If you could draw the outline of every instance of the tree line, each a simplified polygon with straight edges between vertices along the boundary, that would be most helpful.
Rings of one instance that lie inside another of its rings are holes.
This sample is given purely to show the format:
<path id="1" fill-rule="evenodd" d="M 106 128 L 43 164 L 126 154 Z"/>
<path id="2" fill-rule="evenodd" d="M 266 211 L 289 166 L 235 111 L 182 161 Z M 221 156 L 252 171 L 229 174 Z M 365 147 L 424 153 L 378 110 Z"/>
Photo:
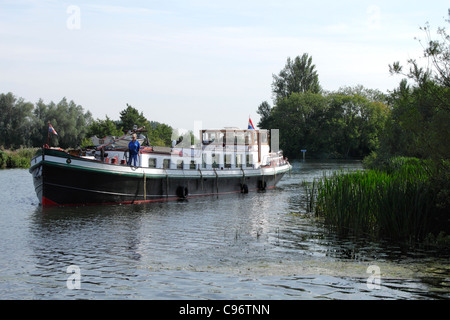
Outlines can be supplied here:
<path id="1" fill-rule="evenodd" d="M 0 148 L 5 149 L 11 149 L 39 147 L 47 143 L 47 137 L 50 145 L 65 148 L 74 148 L 91 144 L 90 137 L 95 135 L 100 138 L 110 135 L 119 137 L 124 135 L 136 125 L 140 127 L 145 127 L 148 145 L 170 146 L 173 129 L 169 125 L 146 119 L 142 112 L 128 104 L 126 108 L 120 112 L 120 119 L 115 121 L 110 119 L 106 114 L 106 119 L 98 119 L 94 120 L 90 111 L 85 111 L 83 107 L 64 98 L 59 103 L 46 103 L 41 99 L 35 104 L 26 101 L 22 98 L 16 97 L 12 92 L 0 94 Z M 54 127 L 57 133 L 48 135 L 48 122 Z"/>
<path id="2" fill-rule="evenodd" d="M 262 102 L 257 109 L 260 119 L 258 126 L 265 129 L 280 129 L 279 145 L 286 155 L 292 158 L 301 158 L 301 150 L 307 150 L 307 156 L 321 158 L 366 158 L 365 162 L 379 165 L 396 156 L 416 157 L 422 159 L 431 159 L 436 163 L 448 161 L 450 154 L 450 90 L 450 36 L 444 27 L 438 28 L 436 40 L 431 35 L 431 29 L 428 24 L 420 29 L 425 32 L 426 40 L 420 41 L 424 51 L 423 58 L 427 60 L 425 68 L 415 58 L 408 61 L 409 70 L 405 71 L 397 61 L 388 67 L 392 75 L 404 75 L 397 88 L 387 93 L 361 86 L 345 87 L 333 92 L 324 90 L 320 85 L 318 73 L 311 57 L 306 53 L 293 59 L 288 58 L 285 67 L 277 74 L 273 74 L 272 90 L 273 98 L 273 107 L 266 101 Z M 446 22 L 450 23 L 450 10 Z"/>
<path id="3" fill-rule="evenodd" d="M 349 230 L 348 222 L 354 225 L 360 217 L 366 218 L 371 215 L 379 220 L 376 229 L 382 233 L 389 229 L 389 236 L 404 234 L 406 227 L 420 220 L 406 237 L 415 239 L 427 237 L 431 241 L 450 243 L 450 226 L 448 216 L 450 209 L 450 36 L 445 27 L 437 28 L 437 36 L 432 36 L 431 29 L 428 24 L 421 28 L 425 34 L 425 39 L 419 41 L 423 49 L 423 56 L 416 59 L 409 59 L 405 67 L 397 61 L 388 66 L 391 74 L 401 76 L 398 87 L 386 94 L 359 86 L 342 88 L 334 92 L 327 92 L 320 87 L 318 75 L 311 58 L 306 53 L 293 59 L 288 58 L 286 65 L 277 75 L 273 75 L 272 89 L 274 105 L 264 102 L 260 104 L 257 111 L 262 116 L 258 126 L 267 129 L 280 129 L 280 148 L 290 157 L 299 158 L 302 149 L 307 149 L 307 155 L 314 157 L 332 157 L 336 158 L 357 157 L 363 158 L 364 172 L 336 175 L 311 193 L 310 199 L 329 201 L 330 206 L 325 208 L 323 202 L 317 204 L 316 213 L 327 215 L 341 204 L 341 208 L 330 218 Z M 356 214 L 356 208 L 361 209 L 361 215 Z M 446 22 L 450 23 L 450 10 Z M 344 199 L 338 203 L 335 199 Z M 400 229 L 390 228 L 400 226 Z"/>
<path id="4" fill-rule="evenodd" d="M 273 75 L 272 91 L 274 103 L 273 108 L 266 100 L 259 105 L 257 112 L 261 117 L 258 126 L 267 129 L 275 128 L 280 130 L 280 147 L 288 157 L 297 158 L 301 157 L 301 150 L 307 150 L 307 154 L 311 157 L 322 158 L 346 158 L 353 157 L 362 158 L 379 147 L 379 136 L 384 126 L 389 110 L 387 103 L 387 96 L 380 91 L 366 88 L 360 85 L 353 87 L 345 87 L 333 92 L 322 89 L 319 82 L 319 77 L 311 57 L 306 53 L 293 59 L 288 58 L 285 66 L 277 75 Z"/>

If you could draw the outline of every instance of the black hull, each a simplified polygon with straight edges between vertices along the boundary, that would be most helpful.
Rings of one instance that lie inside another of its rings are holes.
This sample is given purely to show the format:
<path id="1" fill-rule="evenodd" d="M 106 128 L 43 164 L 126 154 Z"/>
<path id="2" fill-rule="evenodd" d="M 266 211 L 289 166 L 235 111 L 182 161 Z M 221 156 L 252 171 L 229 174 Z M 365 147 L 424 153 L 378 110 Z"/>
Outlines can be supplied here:
<path id="1" fill-rule="evenodd" d="M 54 206 L 116 204 L 120 203 L 125 204 L 165 201 L 203 196 L 207 196 L 231 193 L 243 193 L 274 188 L 286 171 L 277 174 L 245 176 L 245 173 L 239 176 L 233 175 L 221 175 L 222 172 L 193 176 L 188 173 L 184 176 L 155 175 L 143 173 L 127 174 L 99 169 L 93 170 L 88 164 L 84 166 L 74 166 L 67 163 L 54 163 L 43 160 L 29 169 L 32 174 L 37 196 L 44 207 Z"/>

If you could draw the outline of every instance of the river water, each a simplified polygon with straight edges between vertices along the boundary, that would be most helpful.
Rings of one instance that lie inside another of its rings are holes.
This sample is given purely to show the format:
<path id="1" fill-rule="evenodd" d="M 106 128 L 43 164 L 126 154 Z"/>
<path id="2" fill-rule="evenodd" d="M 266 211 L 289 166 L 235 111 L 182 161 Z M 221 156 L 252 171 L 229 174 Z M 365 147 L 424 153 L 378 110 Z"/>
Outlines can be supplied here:
<path id="1" fill-rule="evenodd" d="M 450 295 L 450 272 L 449 257 L 446 253 L 412 249 L 405 249 L 392 244 L 361 239 L 340 238 L 331 232 L 317 219 L 307 214 L 302 181 L 308 181 L 334 170 L 361 168 L 360 162 L 295 162 L 291 174 L 284 177 L 276 189 L 265 192 L 190 199 L 186 201 L 149 204 L 41 209 L 35 194 L 31 176 L 27 170 L 0 170 L 0 299 L 7 299 L 223 299 L 297 299 L 448 299 Z"/>

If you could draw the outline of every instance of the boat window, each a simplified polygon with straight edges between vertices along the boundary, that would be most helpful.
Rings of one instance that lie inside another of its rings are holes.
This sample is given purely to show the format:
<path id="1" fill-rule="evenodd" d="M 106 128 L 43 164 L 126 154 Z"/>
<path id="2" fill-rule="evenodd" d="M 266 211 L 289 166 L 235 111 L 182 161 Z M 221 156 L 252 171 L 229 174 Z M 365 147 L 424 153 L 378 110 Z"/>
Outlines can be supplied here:
<path id="1" fill-rule="evenodd" d="M 177 160 L 177 169 L 183 169 L 184 164 L 183 160 Z"/>
<path id="2" fill-rule="evenodd" d="M 255 130 L 250 130 L 245 132 L 245 144 L 247 145 L 251 145 L 255 143 L 256 141 L 256 132 L 252 132 Z"/>
<path id="3" fill-rule="evenodd" d="M 247 154 L 246 157 L 246 167 L 251 167 L 253 163 L 253 155 L 251 154 Z"/>
<path id="4" fill-rule="evenodd" d="M 206 168 L 207 166 L 207 154 L 202 154 L 202 168 Z"/>
<path id="5" fill-rule="evenodd" d="M 219 157 L 214 153 L 212 153 L 212 167 L 214 168 L 218 168 L 219 166 Z"/>
<path id="6" fill-rule="evenodd" d="M 235 133 L 235 144 L 243 145 L 245 142 L 244 132 L 240 131 Z"/>
<path id="7" fill-rule="evenodd" d="M 232 164 L 232 155 L 230 154 L 225 154 L 224 157 L 224 167 L 227 168 L 231 168 Z"/>
<path id="8" fill-rule="evenodd" d="M 156 168 L 156 158 L 149 158 L 148 165 L 149 168 Z"/>
<path id="9" fill-rule="evenodd" d="M 220 144 L 218 145 L 225 143 L 224 136 L 225 136 L 223 132 L 217 132 L 217 138 L 216 142 L 217 140 L 216 144 Z"/>
<path id="10" fill-rule="evenodd" d="M 170 159 L 164 159 L 163 162 L 163 168 L 165 169 L 169 169 L 170 167 Z"/>
<path id="11" fill-rule="evenodd" d="M 263 131 L 261 133 L 260 131 L 260 136 L 261 144 L 267 144 L 268 142 L 268 137 L 267 132 Z"/>
<path id="12" fill-rule="evenodd" d="M 209 144 L 215 141 L 215 132 L 210 132 L 204 131 L 203 134 L 202 141 L 203 139 L 203 144 Z"/>
<path id="13" fill-rule="evenodd" d="M 194 159 L 193 161 L 192 159 L 190 162 L 190 169 L 195 169 L 196 168 L 195 163 Z"/>
<path id="14" fill-rule="evenodd" d="M 235 132 L 233 131 L 227 130 L 226 133 L 226 144 L 228 145 L 232 145 L 236 144 L 235 137 Z"/>
<path id="15" fill-rule="evenodd" d="M 242 168 L 242 155 L 240 154 L 236 154 L 236 167 L 238 168 Z"/>

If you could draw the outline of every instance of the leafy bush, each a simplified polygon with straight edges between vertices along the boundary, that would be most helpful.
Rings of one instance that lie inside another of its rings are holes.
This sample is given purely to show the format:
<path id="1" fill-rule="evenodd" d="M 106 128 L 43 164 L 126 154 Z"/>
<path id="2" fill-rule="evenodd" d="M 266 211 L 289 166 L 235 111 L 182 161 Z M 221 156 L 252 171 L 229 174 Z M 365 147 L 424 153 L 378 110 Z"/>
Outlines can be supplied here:
<path id="1" fill-rule="evenodd" d="M 21 148 L 14 151 L 8 150 L 0 150 L 0 169 L 11 168 L 26 168 L 30 167 L 31 159 L 35 154 L 38 148 Z"/>
<path id="2" fill-rule="evenodd" d="M 3 150 L 0 150 L 0 169 L 4 169 L 6 167 L 7 155 Z"/>

